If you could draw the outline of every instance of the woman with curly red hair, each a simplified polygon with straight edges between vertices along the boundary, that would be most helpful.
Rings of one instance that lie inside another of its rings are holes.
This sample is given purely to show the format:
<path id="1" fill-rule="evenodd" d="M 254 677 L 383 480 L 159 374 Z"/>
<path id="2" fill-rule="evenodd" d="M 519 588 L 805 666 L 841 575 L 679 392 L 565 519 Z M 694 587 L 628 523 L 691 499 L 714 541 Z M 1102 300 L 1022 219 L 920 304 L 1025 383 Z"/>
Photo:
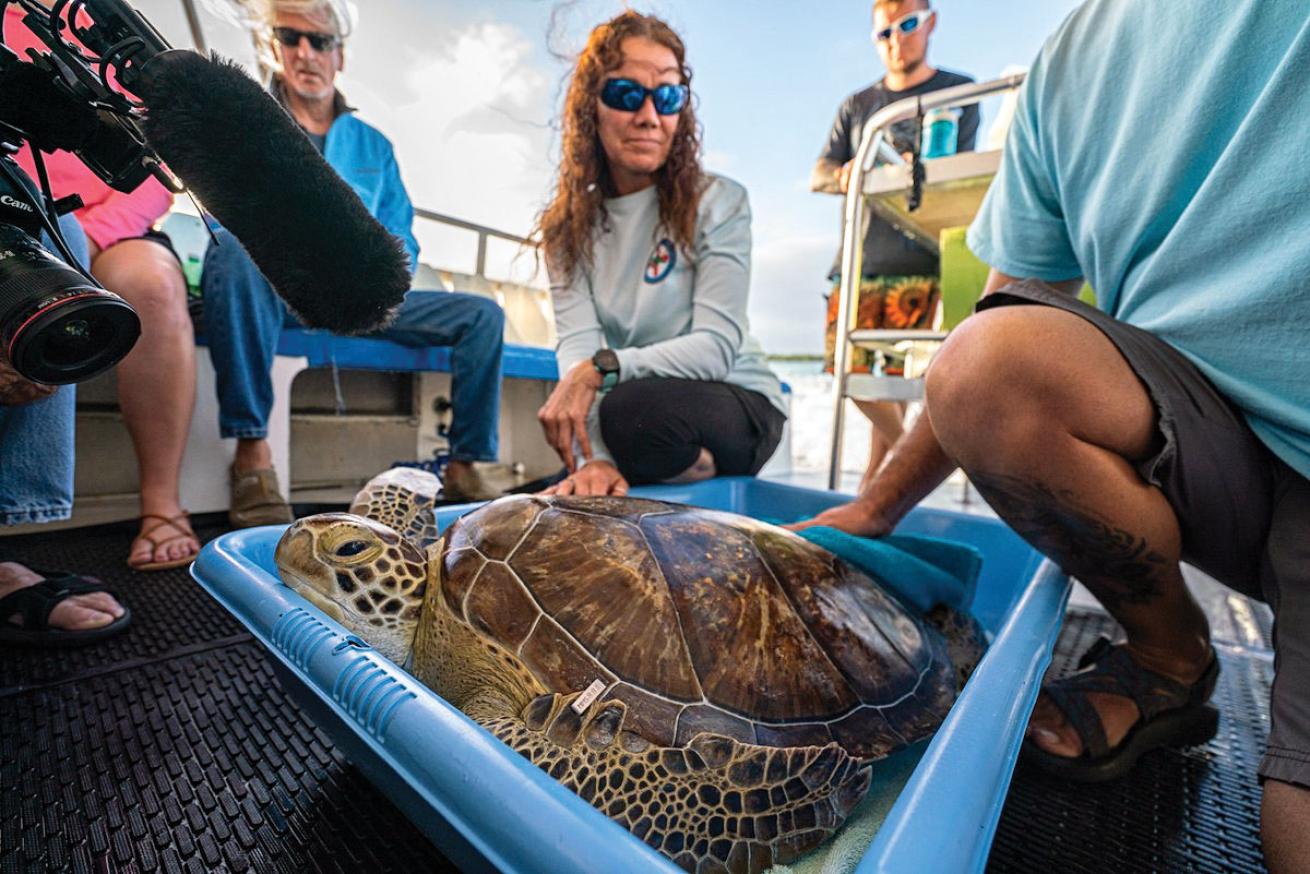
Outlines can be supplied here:
<path id="1" fill-rule="evenodd" d="M 561 380 L 538 414 L 548 440 L 567 465 L 569 476 L 551 490 L 561 494 L 625 494 L 630 483 L 689 482 L 714 476 L 756 474 L 777 447 L 786 415 L 780 386 L 757 342 L 748 335 L 747 305 L 750 261 L 750 212 L 746 192 L 737 182 L 703 172 L 684 45 L 676 33 L 658 18 L 627 11 L 593 30 L 577 62 L 566 97 L 557 193 L 540 217 L 538 230 L 551 280 Z"/>

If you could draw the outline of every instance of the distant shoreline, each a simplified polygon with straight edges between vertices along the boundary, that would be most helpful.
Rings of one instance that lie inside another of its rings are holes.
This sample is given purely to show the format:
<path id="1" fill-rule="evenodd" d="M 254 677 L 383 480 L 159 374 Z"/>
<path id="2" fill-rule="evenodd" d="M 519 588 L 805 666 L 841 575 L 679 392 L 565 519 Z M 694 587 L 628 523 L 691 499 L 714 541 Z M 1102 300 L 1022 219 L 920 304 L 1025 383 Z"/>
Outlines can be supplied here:
<path id="1" fill-rule="evenodd" d="M 774 354 L 768 356 L 768 360 L 773 361 L 801 362 L 824 361 L 824 356 L 816 354 Z"/>

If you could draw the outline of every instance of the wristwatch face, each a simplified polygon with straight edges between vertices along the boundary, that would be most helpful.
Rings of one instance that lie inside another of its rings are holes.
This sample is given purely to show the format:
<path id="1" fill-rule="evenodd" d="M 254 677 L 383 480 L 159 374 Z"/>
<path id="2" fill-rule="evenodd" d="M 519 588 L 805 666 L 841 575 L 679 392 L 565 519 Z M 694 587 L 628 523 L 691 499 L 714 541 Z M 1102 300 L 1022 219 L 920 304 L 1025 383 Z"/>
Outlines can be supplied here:
<path id="1" fill-rule="evenodd" d="M 620 366 L 617 355 L 612 349 L 602 348 L 593 355 L 593 366 L 602 378 L 601 391 L 606 392 L 613 388 L 618 383 Z"/>

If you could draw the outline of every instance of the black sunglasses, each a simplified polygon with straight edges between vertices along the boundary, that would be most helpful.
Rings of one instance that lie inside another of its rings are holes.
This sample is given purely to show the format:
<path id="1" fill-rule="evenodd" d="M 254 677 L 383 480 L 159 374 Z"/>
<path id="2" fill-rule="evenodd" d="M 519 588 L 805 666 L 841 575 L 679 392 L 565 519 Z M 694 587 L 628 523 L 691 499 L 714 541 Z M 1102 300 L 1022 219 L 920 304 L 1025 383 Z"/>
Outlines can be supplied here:
<path id="1" fill-rule="evenodd" d="M 652 99 L 653 105 L 657 114 L 666 116 L 680 113 L 689 98 L 689 90 L 686 85 L 666 83 L 650 89 L 630 79 L 622 78 L 611 78 L 605 82 L 600 94 L 601 103 L 612 109 L 625 112 L 635 112 L 641 108 L 648 96 Z"/>
<path id="2" fill-rule="evenodd" d="M 274 37 L 282 44 L 289 47 L 298 47 L 302 39 L 307 39 L 314 51 L 321 52 L 330 51 L 338 46 L 339 38 L 336 34 L 304 31 L 288 27 L 277 27 L 273 29 Z"/>

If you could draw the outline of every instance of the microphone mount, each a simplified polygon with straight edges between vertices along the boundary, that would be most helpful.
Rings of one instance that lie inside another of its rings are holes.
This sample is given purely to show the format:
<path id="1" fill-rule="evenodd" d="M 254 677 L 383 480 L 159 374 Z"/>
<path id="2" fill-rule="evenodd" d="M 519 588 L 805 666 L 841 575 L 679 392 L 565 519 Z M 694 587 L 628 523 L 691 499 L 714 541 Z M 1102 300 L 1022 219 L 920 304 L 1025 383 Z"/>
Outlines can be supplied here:
<path id="1" fill-rule="evenodd" d="M 138 124 L 143 107 L 131 96 L 131 90 L 140 80 L 145 64 L 172 47 L 147 20 L 122 0 L 57 0 L 48 10 L 36 0 L 0 0 L 0 12 L 15 3 L 25 12 L 23 22 L 46 47 L 46 51 L 29 50 L 27 60 L 0 44 L 0 140 L 15 146 L 25 140 L 41 151 L 69 150 L 110 187 L 129 194 L 151 175 L 176 194 L 184 190 L 147 144 Z M 68 33 L 77 44 L 64 38 Z"/>

